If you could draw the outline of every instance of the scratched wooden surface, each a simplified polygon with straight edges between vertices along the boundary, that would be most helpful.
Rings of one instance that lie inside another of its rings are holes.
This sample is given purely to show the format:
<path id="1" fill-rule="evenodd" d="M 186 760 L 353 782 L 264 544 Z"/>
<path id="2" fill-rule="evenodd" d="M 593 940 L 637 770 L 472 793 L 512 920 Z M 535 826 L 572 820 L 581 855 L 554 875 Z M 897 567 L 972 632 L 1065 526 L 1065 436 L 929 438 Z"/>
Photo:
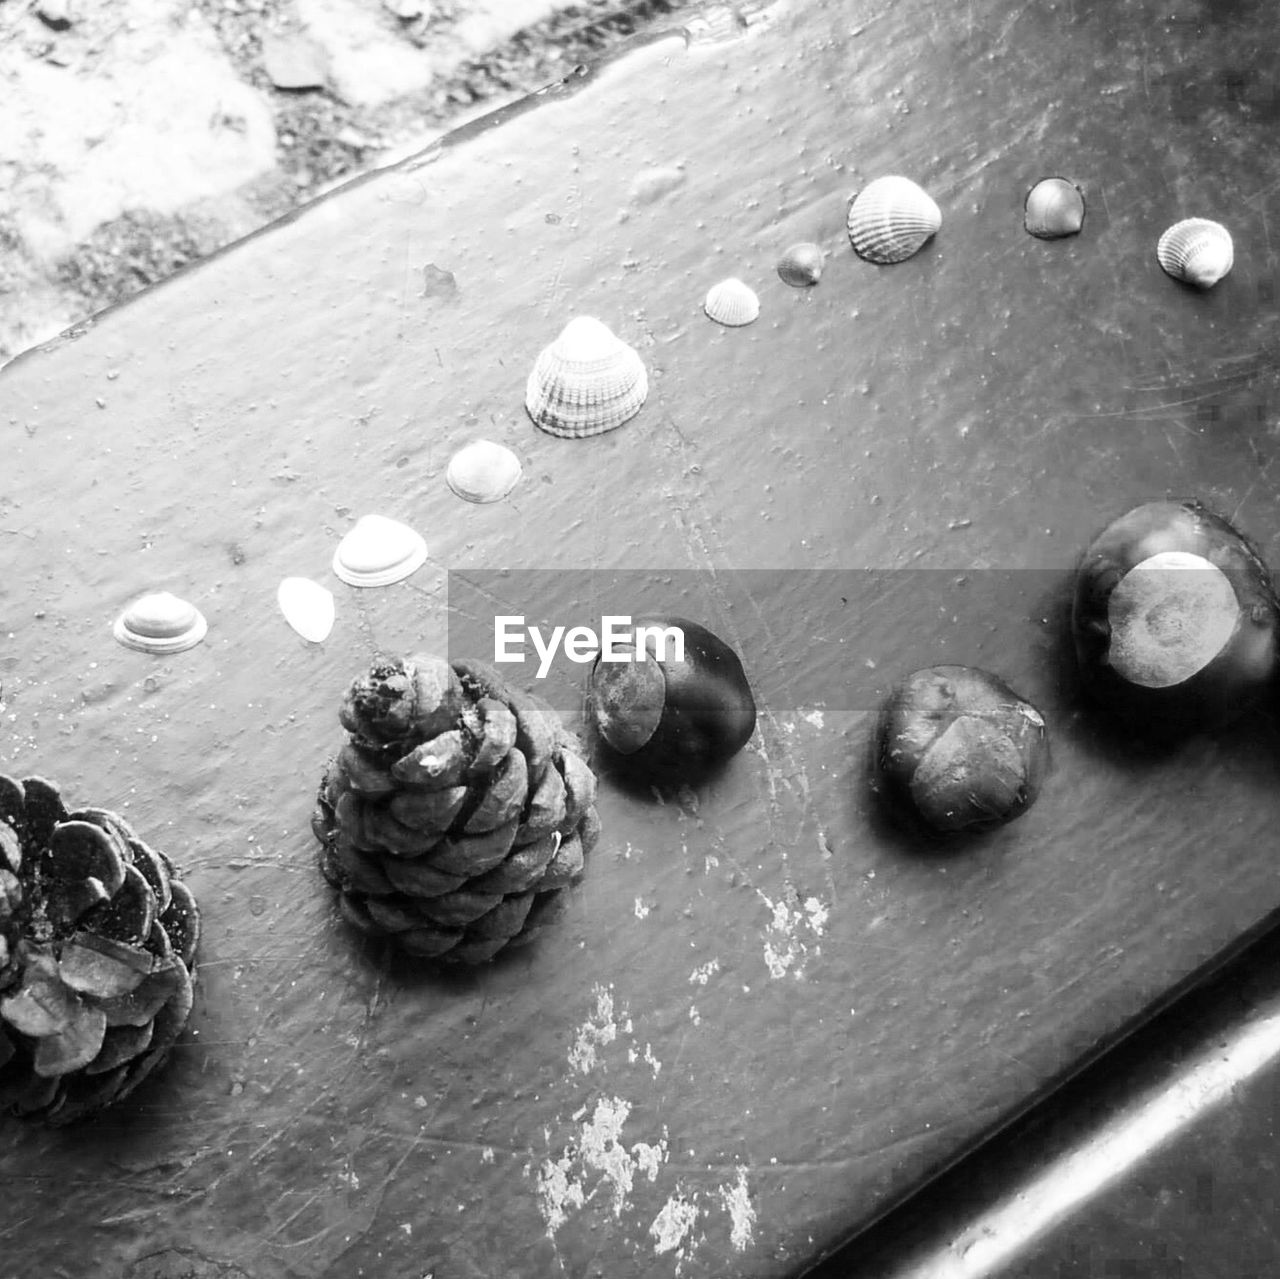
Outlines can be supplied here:
<path id="1" fill-rule="evenodd" d="M 769 1275 L 798 1272 L 1036 1095 L 1278 905 L 1271 850 L 1280 804 L 1271 710 L 1230 735 L 1138 759 L 1076 712 L 1060 648 L 1062 592 L 1078 549 L 1108 518 L 1149 497 L 1192 492 L 1232 516 L 1274 557 L 1280 533 L 1274 462 L 1277 161 L 1261 6 L 1090 5 L 795 2 L 740 31 L 721 22 L 646 47 L 525 111 L 346 190 L 0 373 L 2 767 L 56 777 L 74 802 L 117 807 L 183 866 L 205 912 L 201 983 L 189 1030 L 166 1073 L 113 1113 L 72 1132 L 4 1124 L 0 1274 L 153 1274 L 220 1263 L 252 1276 Z M 559 928 L 510 962 L 445 978 L 391 964 L 343 930 L 315 867 L 308 821 L 318 769 L 339 741 L 339 694 L 372 655 L 449 643 L 448 572 L 472 579 L 496 569 L 555 570 L 538 605 L 547 618 L 576 605 L 583 570 L 662 581 L 735 644 L 762 692 L 759 734 L 721 779 L 664 802 L 609 784 L 600 799 L 605 834 Z M 871 703 L 899 673 L 943 659 L 988 665 L 1050 714 L 1056 766 L 1038 807 L 963 855 L 923 856 L 882 827 L 860 782 Z M 596 441 L 560 441 L 534 431 L 520 405 L 535 354 L 577 313 L 599 315 L 643 354 L 651 397 L 633 423 Z M 842 226 L 849 195 L 884 171 L 914 176 L 942 205 L 944 228 L 925 253 L 892 269 L 855 259 Z M 335 541 L 371 510 L 408 520 L 428 538 L 431 560 L 406 584 L 358 593 L 328 576 Z M 194 600 L 210 619 L 205 645 L 156 660 L 115 646 L 109 623 L 136 593 L 161 586 Z M 1221 217 L 1236 235 L 1236 270 L 1210 294 L 1191 294 L 1159 272 L 1153 245 L 1166 224 L 1191 214 Z M 505 503 L 466 507 L 442 483 L 451 450 L 479 433 L 516 448 L 526 477 Z M 1081 182 L 1090 204 L 1082 236 L 1045 244 L 1021 230 L 1024 190 L 1054 172 Z M 275 611 L 275 584 L 299 573 L 336 589 L 340 620 L 326 644 L 308 647 Z M 706 288 L 732 274 L 758 288 L 763 316 L 748 330 L 723 331 L 700 314 Z M 782 247 L 810 237 L 830 251 L 818 288 L 790 290 L 772 272 Z M 423 285 L 452 271 L 456 295 Z"/>

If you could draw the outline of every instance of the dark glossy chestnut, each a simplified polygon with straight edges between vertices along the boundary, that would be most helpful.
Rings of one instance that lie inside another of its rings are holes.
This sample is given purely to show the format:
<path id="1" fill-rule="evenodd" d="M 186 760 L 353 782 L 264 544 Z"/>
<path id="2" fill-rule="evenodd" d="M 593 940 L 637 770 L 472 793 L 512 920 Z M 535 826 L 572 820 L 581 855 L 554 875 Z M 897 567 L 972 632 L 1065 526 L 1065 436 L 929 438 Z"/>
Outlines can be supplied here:
<path id="1" fill-rule="evenodd" d="M 980 669 L 957 665 L 940 665 L 913 672 L 892 691 L 883 705 L 877 727 L 874 759 L 878 789 L 926 826 L 940 832 L 975 831 L 999 826 L 1022 815 L 1036 800 L 1050 764 L 1045 717 L 996 676 Z"/>
<path id="2" fill-rule="evenodd" d="M 738 655 L 721 639 L 698 623 L 676 616 L 645 616 L 633 620 L 634 628 L 649 628 L 643 639 L 644 654 L 626 661 L 597 659 L 590 673 L 587 697 L 588 716 L 598 737 L 634 771 L 645 773 L 677 773 L 684 770 L 699 771 L 720 764 L 739 751 L 754 733 L 757 706 Z M 683 635 L 683 660 L 676 660 L 671 642 L 659 647 L 657 631 L 675 628 Z"/>
<path id="3" fill-rule="evenodd" d="M 1105 528 L 1085 551 L 1077 571 L 1071 629 L 1085 690 L 1123 720 L 1141 730 L 1220 727 L 1241 715 L 1272 680 L 1276 667 L 1280 612 L 1270 573 L 1255 548 L 1240 531 L 1196 500 L 1151 502 L 1130 511 Z"/>

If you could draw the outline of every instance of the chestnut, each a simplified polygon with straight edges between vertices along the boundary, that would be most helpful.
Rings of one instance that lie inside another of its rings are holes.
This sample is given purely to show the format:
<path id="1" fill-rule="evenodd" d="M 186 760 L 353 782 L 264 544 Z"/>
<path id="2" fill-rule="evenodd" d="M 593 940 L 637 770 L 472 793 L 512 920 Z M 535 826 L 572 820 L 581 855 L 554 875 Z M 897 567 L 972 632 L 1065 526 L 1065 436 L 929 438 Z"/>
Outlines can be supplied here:
<path id="1" fill-rule="evenodd" d="M 879 791 L 929 828 L 941 832 L 979 831 L 1002 825 L 1022 815 L 1036 800 L 1050 763 L 1045 717 L 995 675 L 981 669 L 958 665 L 938 665 L 913 672 L 897 685 L 883 704 L 876 731 L 874 760 Z"/>
<path id="2" fill-rule="evenodd" d="M 1221 727 L 1243 713 L 1275 674 L 1280 611 L 1269 571 L 1250 541 L 1227 521 L 1196 500 L 1151 502 L 1133 509 L 1106 527 L 1085 551 L 1076 574 L 1072 619 L 1074 647 L 1085 690 L 1131 726 L 1155 730 Z"/>
<path id="3" fill-rule="evenodd" d="M 615 648 L 628 659 L 597 657 L 589 676 L 587 695 L 588 718 L 600 739 L 612 752 L 624 758 L 629 771 L 647 774 L 689 774 L 721 764 L 739 751 L 753 735 L 756 721 L 756 703 L 739 657 L 724 641 L 700 624 L 678 616 L 656 615 L 633 619 L 633 639 L 639 637 L 640 649 L 633 643 Z M 683 636 L 683 655 L 677 659 L 673 631 Z"/>

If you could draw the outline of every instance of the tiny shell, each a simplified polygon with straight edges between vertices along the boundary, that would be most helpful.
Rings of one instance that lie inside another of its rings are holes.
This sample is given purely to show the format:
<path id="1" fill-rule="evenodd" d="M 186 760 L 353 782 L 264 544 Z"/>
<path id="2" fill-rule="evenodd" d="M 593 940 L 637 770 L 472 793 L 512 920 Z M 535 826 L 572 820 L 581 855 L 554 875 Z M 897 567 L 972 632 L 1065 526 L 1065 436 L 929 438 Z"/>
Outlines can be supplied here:
<path id="1" fill-rule="evenodd" d="M 334 554 L 332 565 L 333 573 L 347 584 L 360 587 L 386 586 L 408 577 L 425 562 L 428 553 L 425 541 L 416 531 L 397 521 L 378 515 L 367 515 L 361 517 L 341 541 Z"/>
<path id="2" fill-rule="evenodd" d="M 556 340 L 541 351 L 526 383 L 525 406 L 535 424 L 550 434 L 571 438 L 593 437 L 621 426 L 639 411 L 648 393 L 647 373 L 638 353 L 598 320 L 584 315 L 572 319 Z"/>
<path id="3" fill-rule="evenodd" d="M 825 256 L 820 246 L 809 242 L 803 242 L 792 245 L 784 252 L 777 265 L 777 271 L 781 279 L 790 286 L 798 288 L 815 285 L 821 276 Z"/>
<path id="4" fill-rule="evenodd" d="M 1179 222 L 1168 228 L 1158 241 L 1157 256 L 1161 267 L 1171 276 L 1202 288 L 1212 287 L 1232 269 L 1234 257 L 1232 239 L 1226 228 L 1217 222 L 1201 218 L 1191 218 Z"/>
<path id="5" fill-rule="evenodd" d="M 335 618 L 335 606 L 333 594 L 324 587 L 310 579 L 299 577 L 287 577 L 280 582 L 277 592 L 278 604 L 287 622 L 303 638 L 314 643 L 323 642 L 332 630 Z"/>
<path id="6" fill-rule="evenodd" d="M 133 602 L 114 623 L 113 634 L 117 641 L 127 647 L 156 654 L 177 653 L 193 647 L 203 640 L 207 632 L 207 621 L 195 606 L 167 592 L 158 592 L 143 596 Z"/>
<path id="7" fill-rule="evenodd" d="M 1076 234 L 1081 230 L 1085 214 L 1085 202 L 1081 189 L 1068 180 L 1058 177 L 1044 178 L 1030 189 L 1025 201 L 1024 222 L 1026 230 L 1037 238 L 1059 238 Z"/>
<path id="8" fill-rule="evenodd" d="M 758 318 L 760 311 L 759 298 L 752 289 L 737 277 L 730 277 L 713 286 L 706 295 L 704 309 L 709 318 L 725 326 L 738 327 L 750 324 Z"/>
<path id="9" fill-rule="evenodd" d="M 511 450 L 499 444 L 482 439 L 470 442 L 452 456 L 446 472 L 446 482 L 455 494 L 467 501 L 475 503 L 488 503 L 498 501 L 510 493 L 522 476 L 521 462 Z"/>
<path id="10" fill-rule="evenodd" d="M 900 262 L 913 256 L 941 227 L 941 212 L 934 200 L 920 187 L 908 178 L 891 175 L 875 179 L 859 192 L 851 204 L 847 220 L 848 231 L 855 251 L 863 258 L 878 264 L 888 264 Z"/>

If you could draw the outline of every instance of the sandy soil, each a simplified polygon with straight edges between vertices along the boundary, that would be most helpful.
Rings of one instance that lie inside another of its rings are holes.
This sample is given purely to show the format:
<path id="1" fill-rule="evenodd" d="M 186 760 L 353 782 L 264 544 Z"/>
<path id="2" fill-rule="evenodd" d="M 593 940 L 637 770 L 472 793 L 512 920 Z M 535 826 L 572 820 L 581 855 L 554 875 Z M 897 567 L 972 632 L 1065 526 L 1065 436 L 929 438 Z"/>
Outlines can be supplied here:
<path id="1" fill-rule="evenodd" d="M 123 0 L 106 7 L 79 0 L 0 0 L 0 362 L 289 211 L 336 183 L 420 149 L 443 129 L 533 90 L 684 8 L 689 0 L 246 0 Z"/>

